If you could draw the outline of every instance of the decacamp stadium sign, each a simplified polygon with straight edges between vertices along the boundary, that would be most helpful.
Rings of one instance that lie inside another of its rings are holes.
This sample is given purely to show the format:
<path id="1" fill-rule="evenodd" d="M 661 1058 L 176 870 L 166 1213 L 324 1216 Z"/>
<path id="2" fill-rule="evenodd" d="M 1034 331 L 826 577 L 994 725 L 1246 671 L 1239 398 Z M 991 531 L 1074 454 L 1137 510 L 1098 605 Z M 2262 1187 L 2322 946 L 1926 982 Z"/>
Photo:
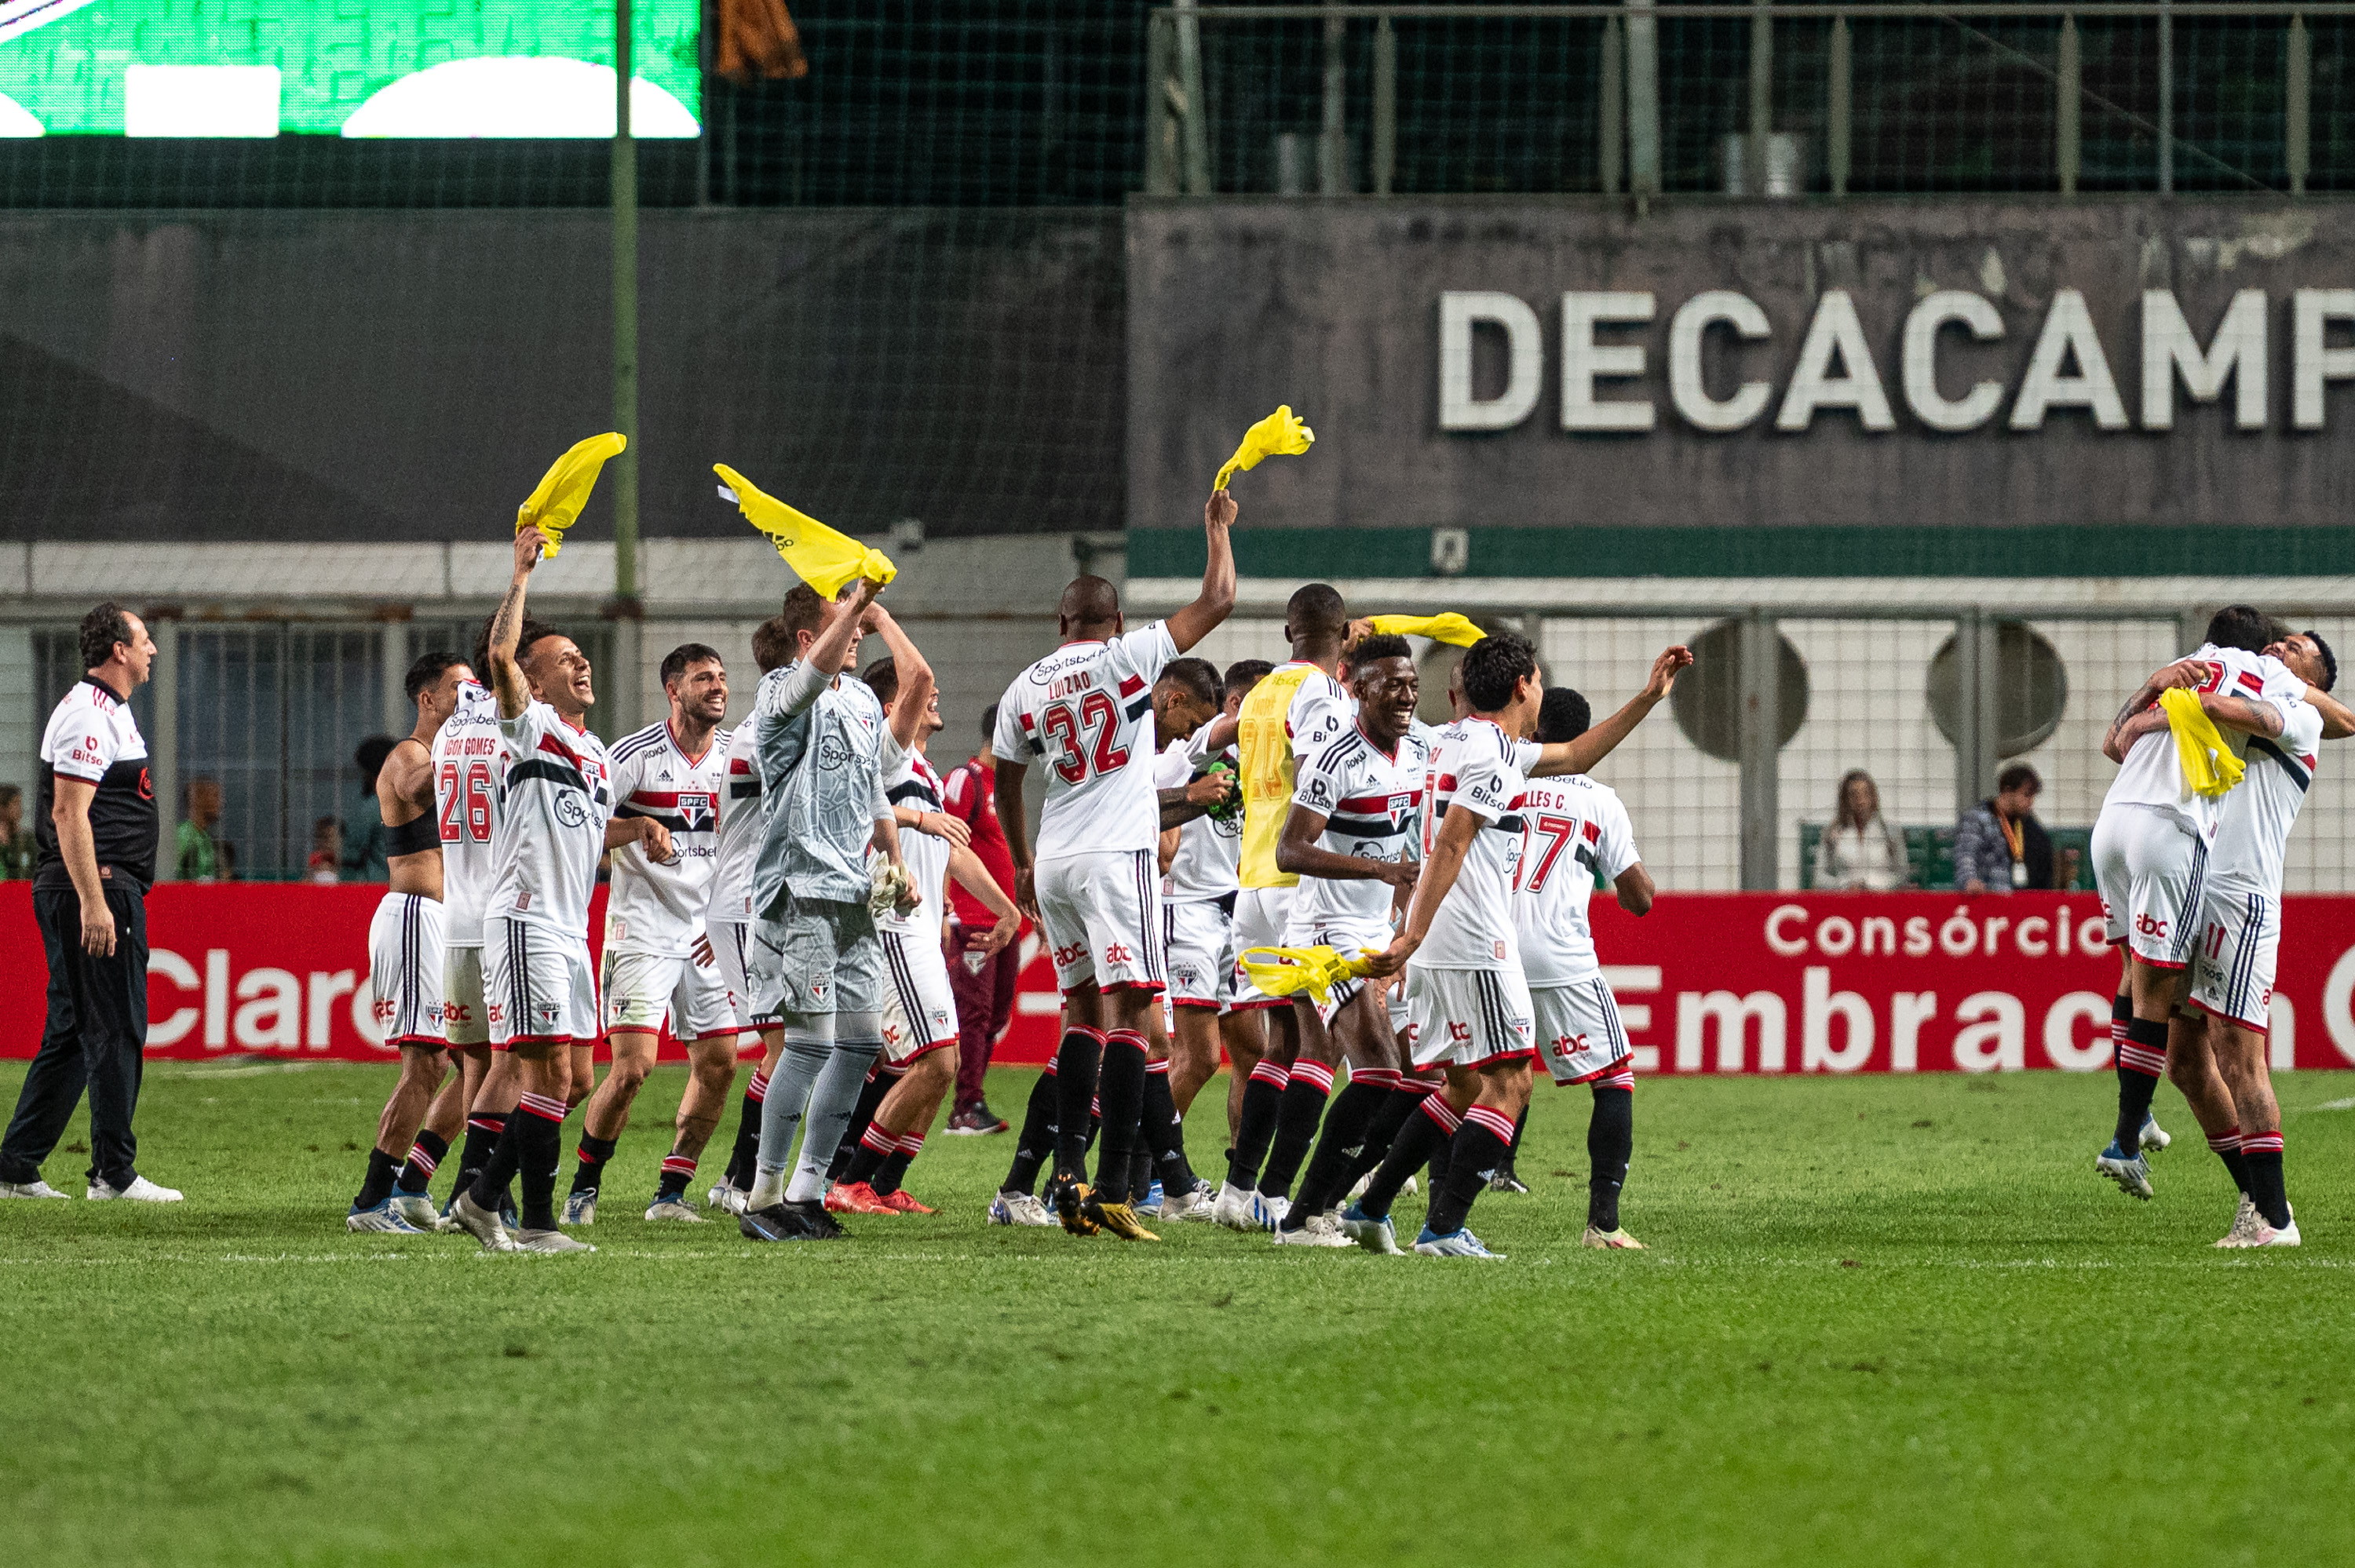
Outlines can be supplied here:
<path id="1" fill-rule="evenodd" d="M 1581 203 L 1143 203 L 1127 225 L 1131 524 L 1175 522 L 1168 498 L 1196 490 L 1250 418 L 1288 401 L 1318 429 L 1317 459 L 1252 479 L 1255 519 L 1295 525 L 1945 525 L 1973 528 L 2134 523 L 2334 527 L 2355 508 L 2355 213 L 2334 207 L 1974 201 L 1838 206 L 1694 205 L 1636 213 Z"/>

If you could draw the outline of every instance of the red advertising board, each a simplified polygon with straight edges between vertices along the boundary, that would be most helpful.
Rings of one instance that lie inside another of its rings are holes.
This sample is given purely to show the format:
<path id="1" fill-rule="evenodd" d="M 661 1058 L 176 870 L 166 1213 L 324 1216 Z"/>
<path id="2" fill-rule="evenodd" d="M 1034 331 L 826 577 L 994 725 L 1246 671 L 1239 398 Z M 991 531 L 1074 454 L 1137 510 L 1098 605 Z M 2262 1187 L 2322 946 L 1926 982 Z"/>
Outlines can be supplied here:
<path id="1" fill-rule="evenodd" d="M 2099 904 L 2090 895 L 1667 894 L 1639 920 L 1597 898 L 1596 938 L 1642 1072 L 1710 1073 L 2101 1069 L 2110 1065 L 2107 1024 L 2117 965 L 2103 943 Z M 150 894 L 150 1054 L 165 1059 L 267 1052 L 321 1059 L 382 1060 L 368 980 L 367 931 L 380 887 L 261 885 L 162 885 Z M 2355 1065 L 2355 896 L 2290 897 L 2270 1035 L 2275 1066 L 2339 1067 Z M 0 884 L 0 938 L 12 957 L 12 984 L 0 988 L 0 1057 L 29 1057 L 41 1036 L 44 967 L 27 884 Z M 1012 1027 L 996 1059 L 1013 1064 L 1042 1062 L 1055 1046 L 1057 1005 L 1050 968 L 1031 939 Z"/>

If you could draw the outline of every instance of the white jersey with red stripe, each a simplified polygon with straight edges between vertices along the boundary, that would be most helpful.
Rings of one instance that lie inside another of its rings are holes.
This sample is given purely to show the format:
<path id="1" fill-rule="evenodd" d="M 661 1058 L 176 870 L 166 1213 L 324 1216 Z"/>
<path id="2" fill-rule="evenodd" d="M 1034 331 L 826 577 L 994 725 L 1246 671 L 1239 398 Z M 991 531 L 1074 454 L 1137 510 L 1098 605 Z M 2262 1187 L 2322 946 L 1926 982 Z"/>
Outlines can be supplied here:
<path id="1" fill-rule="evenodd" d="M 2282 895 L 2287 839 L 2307 794 L 2318 763 L 2324 720 L 2318 709 L 2301 700 L 2287 704 L 2284 711 L 2285 727 L 2279 737 L 2250 736 L 2243 780 L 2224 797 L 2218 832 L 2211 846 L 2205 874 L 2204 902 L 2254 894 L 2275 902 Z"/>
<path id="2" fill-rule="evenodd" d="M 1011 683 L 1000 703 L 993 749 L 997 757 L 1037 766 L 1046 779 L 1035 860 L 1042 861 L 1085 854 L 1119 855 L 1156 849 L 1160 824 L 1153 779 L 1156 752 L 1150 688 L 1178 652 L 1164 622 L 1107 641 L 1070 642 L 1035 662 Z"/>
<path id="3" fill-rule="evenodd" d="M 443 852 L 444 948 L 480 948 L 483 943 L 482 919 L 496 877 L 496 832 L 501 811 L 501 789 L 507 754 L 494 694 L 482 683 L 469 680 L 459 684 L 454 709 L 437 733 L 432 747 L 436 818 Z"/>
<path id="4" fill-rule="evenodd" d="M 944 890 L 951 849 L 948 841 L 902 826 L 898 830 L 902 860 L 922 901 L 909 914 L 889 912 L 876 921 L 879 927 L 925 938 L 936 946 L 941 939 L 944 911 Z M 894 807 L 905 805 L 922 813 L 940 813 L 943 782 L 922 752 L 911 749 L 897 756 L 897 765 L 885 775 L 885 793 Z M 898 750 L 887 738 L 885 751 L 888 761 Z"/>
<path id="5" fill-rule="evenodd" d="M 1616 792 L 1583 775 L 1529 779 L 1524 792 L 1524 841 L 1513 904 L 1523 971 L 1531 988 L 1573 985 L 1598 978 L 1601 972 L 1587 913 L 1598 876 L 1611 882 L 1639 861 L 1628 815 Z"/>
<path id="6" fill-rule="evenodd" d="M 669 831 L 675 855 L 670 863 L 653 862 L 640 843 L 621 844 L 613 853 L 604 942 L 606 950 L 670 957 L 687 957 L 701 933 L 719 849 L 719 824 L 725 807 L 727 753 L 733 733 L 716 729 L 699 757 L 690 758 L 680 748 L 666 719 L 622 738 L 609 754 L 614 816 L 652 818 Z"/>
<path id="7" fill-rule="evenodd" d="M 2224 801 L 2192 791 L 2186 780 L 2172 731 L 2164 727 L 2137 738 L 2105 798 L 2104 810 L 2115 805 L 2147 805 L 2172 813 L 2205 844 L 2213 844 Z M 2204 690 L 2272 704 L 2286 714 L 2288 704 L 2304 698 L 2306 686 L 2278 661 L 2264 655 L 2207 643 L 2187 657 L 2205 661 L 2216 668 Z"/>
<path id="8" fill-rule="evenodd" d="M 1239 810 L 1220 819 L 1205 814 L 1181 825 L 1179 845 L 1161 883 L 1164 900 L 1179 904 L 1230 898 L 1239 890 L 1238 869 L 1243 821 Z M 1174 741 L 1159 754 L 1154 781 L 1156 790 L 1187 788 L 1207 764 L 1217 759 L 1205 752 L 1210 726 L 1205 724 L 1191 738 Z M 1231 764 L 1231 751 L 1219 754 Z"/>
<path id="9" fill-rule="evenodd" d="M 535 700 L 517 717 L 498 722 L 510 758 L 501 789 L 502 809 L 495 834 L 496 873 L 485 913 L 586 941 L 590 899 L 613 804 L 606 750 L 593 732 L 573 726 L 545 702 Z"/>
<path id="10" fill-rule="evenodd" d="M 1292 804 L 1327 819 L 1315 846 L 1335 854 L 1395 863 L 1417 858 L 1429 757 L 1423 744 L 1411 733 L 1401 737 L 1393 751 L 1385 751 L 1355 722 L 1340 736 L 1304 763 L 1298 770 Z M 1290 917 L 1294 928 L 1336 927 L 1363 933 L 1369 941 L 1389 928 L 1395 889 L 1385 880 L 1327 879 L 1303 874 Z"/>
<path id="11" fill-rule="evenodd" d="M 1426 789 L 1432 804 L 1423 854 L 1427 861 L 1451 811 L 1468 810 L 1481 821 L 1455 882 L 1435 915 L 1412 961 L 1427 969 L 1518 969 L 1520 960 L 1511 895 L 1522 845 L 1526 782 L 1515 760 L 1528 752 L 1491 720 L 1468 716 L 1443 728 L 1426 767 Z"/>
<path id="12" fill-rule="evenodd" d="M 757 738 L 748 723 L 731 731 L 725 749 L 723 798 L 706 911 L 707 921 L 745 923 L 754 919 L 752 883 L 762 844 L 763 801 Z"/>

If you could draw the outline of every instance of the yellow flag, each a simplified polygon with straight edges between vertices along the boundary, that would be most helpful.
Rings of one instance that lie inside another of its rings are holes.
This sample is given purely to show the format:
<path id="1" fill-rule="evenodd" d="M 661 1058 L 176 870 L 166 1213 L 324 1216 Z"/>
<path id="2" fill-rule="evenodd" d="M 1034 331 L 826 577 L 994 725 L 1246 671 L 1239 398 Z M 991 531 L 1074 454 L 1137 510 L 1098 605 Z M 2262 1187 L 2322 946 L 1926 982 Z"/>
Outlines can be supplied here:
<path id="1" fill-rule="evenodd" d="M 1371 618 L 1372 630 L 1379 634 L 1417 635 L 1458 647 L 1468 647 L 1485 638 L 1487 633 L 1456 611 L 1429 616 L 1400 615 L 1379 615 Z"/>
<path id="2" fill-rule="evenodd" d="M 1329 946 L 1304 948 L 1263 947 L 1245 949 L 1241 959 L 1252 983 L 1268 997 L 1287 996 L 1305 990 L 1318 1001 L 1327 1001 L 1334 985 L 1364 976 L 1377 950 L 1362 948 L 1360 958 L 1344 958 Z"/>
<path id="3" fill-rule="evenodd" d="M 536 525 L 549 535 L 544 554 L 551 558 L 559 551 L 562 533 L 576 522 L 606 461 L 624 450 L 625 438 L 618 432 L 609 432 L 583 440 L 571 447 L 549 468 L 527 500 L 517 509 L 517 534 Z"/>
<path id="4" fill-rule="evenodd" d="M 852 580 L 864 577 L 883 587 L 896 577 L 896 566 L 880 551 L 872 549 L 763 493 L 726 464 L 715 464 L 714 471 L 723 482 L 719 498 L 738 503 L 743 515 L 773 542 L 788 566 L 823 597 L 832 600 Z"/>
<path id="5" fill-rule="evenodd" d="M 2230 751 L 2226 740 L 2199 702 L 2198 695 L 2186 688 L 2172 688 L 2161 694 L 2161 705 L 2165 710 L 2186 780 L 2196 793 L 2214 799 L 2225 795 L 2242 780 L 2245 764 Z"/>
<path id="6" fill-rule="evenodd" d="M 1315 440 L 1313 431 L 1294 415 L 1290 405 L 1282 405 L 1269 416 L 1251 427 L 1234 454 L 1220 470 L 1212 489 L 1224 490 L 1232 473 L 1252 469 L 1263 459 L 1272 455 L 1298 455 L 1307 451 Z"/>

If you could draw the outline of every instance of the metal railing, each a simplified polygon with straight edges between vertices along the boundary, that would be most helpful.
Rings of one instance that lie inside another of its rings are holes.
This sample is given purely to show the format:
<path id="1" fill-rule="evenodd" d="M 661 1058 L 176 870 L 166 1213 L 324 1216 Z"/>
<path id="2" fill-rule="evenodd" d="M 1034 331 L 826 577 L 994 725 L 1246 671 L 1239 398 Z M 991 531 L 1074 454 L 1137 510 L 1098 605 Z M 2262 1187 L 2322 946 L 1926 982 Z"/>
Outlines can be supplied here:
<path id="1" fill-rule="evenodd" d="M 2355 187 L 2355 100 L 2340 101 L 2355 73 L 2355 5 L 2179 4 L 1708 4 L 1466 5 L 1201 5 L 1181 0 L 1149 13 L 1144 183 L 1149 196 L 1517 194 L 1849 196 L 1940 192 L 2212 191 L 2285 194 Z"/>

